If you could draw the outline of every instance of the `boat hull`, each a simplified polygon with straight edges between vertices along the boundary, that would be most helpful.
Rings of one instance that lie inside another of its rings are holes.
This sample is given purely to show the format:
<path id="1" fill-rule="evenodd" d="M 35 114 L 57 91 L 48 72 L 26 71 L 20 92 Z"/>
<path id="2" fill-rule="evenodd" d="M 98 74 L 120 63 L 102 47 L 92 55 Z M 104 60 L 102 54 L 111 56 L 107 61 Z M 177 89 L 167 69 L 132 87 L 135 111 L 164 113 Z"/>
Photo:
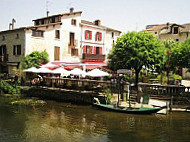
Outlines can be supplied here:
<path id="1" fill-rule="evenodd" d="M 156 113 L 164 108 L 148 108 L 140 107 L 142 108 L 127 107 L 120 107 L 112 105 L 100 104 L 93 104 L 94 106 L 100 109 L 110 111 L 118 112 L 122 113 L 135 114 L 152 114 Z"/>

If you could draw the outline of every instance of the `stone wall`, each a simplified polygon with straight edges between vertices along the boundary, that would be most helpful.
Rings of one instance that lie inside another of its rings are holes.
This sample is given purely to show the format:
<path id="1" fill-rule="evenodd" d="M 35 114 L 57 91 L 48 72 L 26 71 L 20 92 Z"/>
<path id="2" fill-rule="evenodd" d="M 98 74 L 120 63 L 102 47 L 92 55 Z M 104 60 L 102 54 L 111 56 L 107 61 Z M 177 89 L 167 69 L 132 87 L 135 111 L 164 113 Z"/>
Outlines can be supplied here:
<path id="1" fill-rule="evenodd" d="M 99 97 L 98 96 L 98 94 L 91 91 L 80 91 L 82 92 L 72 90 L 58 89 L 40 88 L 41 87 L 37 88 L 33 87 L 28 90 L 22 90 L 22 93 L 26 95 L 26 97 L 37 97 L 41 99 L 54 100 L 64 102 L 69 102 L 79 104 L 92 104 L 94 96 L 95 97 L 97 97 L 100 99 L 102 99 L 102 97 Z"/>

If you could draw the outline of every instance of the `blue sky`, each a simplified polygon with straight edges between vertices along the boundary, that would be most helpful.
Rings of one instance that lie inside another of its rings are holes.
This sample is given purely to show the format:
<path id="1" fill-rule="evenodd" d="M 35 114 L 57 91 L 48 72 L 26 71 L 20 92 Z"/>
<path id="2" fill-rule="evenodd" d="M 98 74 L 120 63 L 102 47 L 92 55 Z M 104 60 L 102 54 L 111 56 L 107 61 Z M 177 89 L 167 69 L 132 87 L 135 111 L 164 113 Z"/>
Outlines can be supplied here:
<path id="1" fill-rule="evenodd" d="M 50 15 L 63 13 L 68 12 L 70 7 L 74 7 L 75 11 L 79 11 L 79 10 L 83 11 L 82 15 L 82 19 L 86 20 L 93 21 L 97 19 L 101 19 L 102 25 L 106 26 L 123 31 L 123 32 L 140 30 L 145 29 L 146 25 L 153 24 L 161 24 L 169 22 L 181 24 L 190 23 L 190 15 L 189 17 L 190 9 L 190 0 L 48 0 L 48 8 L 50 12 Z M 16 26 L 18 27 L 22 27 L 34 25 L 33 24 L 32 20 L 46 16 L 46 0 L 0 0 L 0 30 L 7 30 L 9 24 L 14 17 L 17 21 Z"/>

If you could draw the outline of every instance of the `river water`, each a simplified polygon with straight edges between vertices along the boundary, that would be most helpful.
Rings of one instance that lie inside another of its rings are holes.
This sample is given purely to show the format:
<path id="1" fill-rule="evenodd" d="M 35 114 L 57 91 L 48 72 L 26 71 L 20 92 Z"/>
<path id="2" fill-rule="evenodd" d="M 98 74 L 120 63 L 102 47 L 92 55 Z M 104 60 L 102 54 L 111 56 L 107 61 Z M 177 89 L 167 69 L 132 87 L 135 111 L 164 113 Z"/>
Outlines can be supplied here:
<path id="1" fill-rule="evenodd" d="M 190 141 L 190 113 L 177 112 L 166 115 L 137 115 L 125 114 L 110 112 L 102 111 L 92 107 L 93 106 L 83 106 L 60 102 L 51 101 L 47 101 L 47 105 L 35 107 L 33 106 L 27 106 L 11 105 L 6 102 L 1 96 L 0 98 L 0 142 L 177 142 L 181 142 Z"/>

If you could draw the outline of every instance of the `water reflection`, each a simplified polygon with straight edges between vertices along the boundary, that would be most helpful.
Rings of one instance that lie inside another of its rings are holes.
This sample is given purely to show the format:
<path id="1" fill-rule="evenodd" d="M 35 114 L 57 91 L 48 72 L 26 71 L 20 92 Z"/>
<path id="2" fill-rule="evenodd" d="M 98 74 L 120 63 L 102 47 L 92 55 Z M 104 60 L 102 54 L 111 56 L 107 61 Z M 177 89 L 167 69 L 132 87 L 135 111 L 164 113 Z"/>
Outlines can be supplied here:
<path id="1" fill-rule="evenodd" d="M 76 105 L 65 103 L 57 103 L 50 100 L 44 107 L 39 107 L 10 106 L 2 102 L 0 97 L 0 141 L 7 142 L 11 141 L 12 142 L 40 142 L 44 141 L 49 142 L 59 141 L 64 142 L 97 142 L 101 141 L 110 142 L 126 141 L 141 142 L 145 141 L 152 142 L 184 141 L 188 141 L 190 137 L 189 133 L 190 131 L 190 121 L 188 118 L 190 115 L 189 113 L 172 113 L 169 115 L 136 115 L 124 114 L 101 111 L 96 109 L 91 106 L 84 106 Z"/>

